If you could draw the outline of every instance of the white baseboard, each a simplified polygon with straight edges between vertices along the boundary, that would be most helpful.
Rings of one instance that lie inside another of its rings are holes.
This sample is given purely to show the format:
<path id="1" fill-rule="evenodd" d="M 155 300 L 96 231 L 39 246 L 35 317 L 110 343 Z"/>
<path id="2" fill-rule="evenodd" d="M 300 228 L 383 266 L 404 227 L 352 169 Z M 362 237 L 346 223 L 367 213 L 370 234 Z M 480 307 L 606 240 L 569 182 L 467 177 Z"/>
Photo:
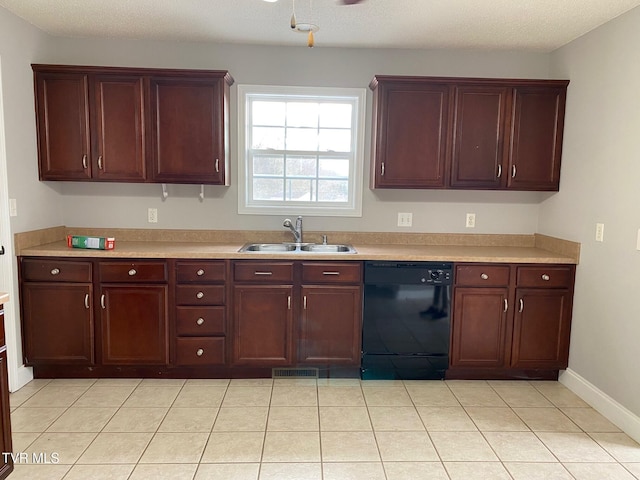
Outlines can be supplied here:
<path id="1" fill-rule="evenodd" d="M 558 381 L 575 393 L 596 410 L 632 438 L 636 441 L 640 443 L 640 418 L 625 407 L 596 387 L 574 371 L 569 369 L 561 373 Z"/>
<path id="2" fill-rule="evenodd" d="M 16 375 L 11 379 L 10 386 L 10 391 L 14 392 L 21 388 L 33 379 L 33 368 L 22 365 L 16 371 Z"/>

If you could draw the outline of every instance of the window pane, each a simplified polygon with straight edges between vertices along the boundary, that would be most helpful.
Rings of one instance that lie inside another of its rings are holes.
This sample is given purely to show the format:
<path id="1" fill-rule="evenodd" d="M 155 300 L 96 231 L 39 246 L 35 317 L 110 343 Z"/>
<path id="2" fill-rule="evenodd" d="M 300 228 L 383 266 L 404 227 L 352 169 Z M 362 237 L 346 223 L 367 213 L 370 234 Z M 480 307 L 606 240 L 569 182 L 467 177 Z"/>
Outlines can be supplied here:
<path id="1" fill-rule="evenodd" d="M 272 126 L 285 126 L 286 107 L 284 102 L 253 101 L 252 106 L 252 117 L 253 125 Z"/>
<path id="2" fill-rule="evenodd" d="M 329 202 L 344 202 L 348 201 L 348 180 L 318 180 L 318 201 Z"/>
<path id="3" fill-rule="evenodd" d="M 267 149 L 284 150 L 284 134 L 285 130 L 284 128 L 270 127 L 254 127 L 252 130 L 252 149 Z"/>
<path id="4" fill-rule="evenodd" d="M 320 122 L 319 126 L 322 128 L 351 128 L 352 124 L 352 104 L 325 103 L 320 105 L 320 113 L 319 111 Z"/>
<path id="5" fill-rule="evenodd" d="M 287 184 L 288 188 L 287 193 L 287 200 L 294 201 L 314 201 L 313 189 L 312 188 L 315 181 L 309 180 L 295 179 L 297 180 L 287 180 Z"/>
<path id="6" fill-rule="evenodd" d="M 287 150 L 296 150 L 317 151 L 318 147 L 318 133 L 316 129 L 304 128 L 287 128 L 286 147 Z"/>
<path id="7" fill-rule="evenodd" d="M 349 152 L 351 149 L 351 134 L 350 130 L 325 129 L 321 129 L 319 133 L 319 150 L 322 151 Z"/>
<path id="8" fill-rule="evenodd" d="M 323 177 L 340 178 L 348 179 L 350 163 L 348 159 L 320 159 L 319 164 L 319 177 Z"/>
<path id="9" fill-rule="evenodd" d="M 253 159 L 253 175 L 267 175 L 283 177 L 284 175 L 284 156 L 257 155 Z"/>
<path id="10" fill-rule="evenodd" d="M 253 178 L 253 200 L 263 200 L 282 201 L 284 198 L 284 181 L 281 179 L 259 178 Z"/>
<path id="11" fill-rule="evenodd" d="M 317 161 L 316 157 L 298 157 L 288 156 L 286 162 L 287 167 L 286 172 L 287 177 L 301 176 L 314 177 L 316 176 L 316 167 Z"/>
<path id="12" fill-rule="evenodd" d="M 318 124 L 319 104 L 306 102 L 289 102 L 287 105 L 287 110 L 286 114 L 287 118 L 287 125 L 291 127 L 310 127 L 317 128 Z"/>

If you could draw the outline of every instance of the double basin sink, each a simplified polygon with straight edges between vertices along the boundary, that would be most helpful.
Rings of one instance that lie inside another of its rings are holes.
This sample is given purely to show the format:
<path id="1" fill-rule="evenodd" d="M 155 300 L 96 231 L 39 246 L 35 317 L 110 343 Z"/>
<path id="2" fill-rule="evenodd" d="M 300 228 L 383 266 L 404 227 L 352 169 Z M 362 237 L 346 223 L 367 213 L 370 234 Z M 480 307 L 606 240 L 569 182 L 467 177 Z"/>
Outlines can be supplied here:
<path id="1" fill-rule="evenodd" d="M 307 253 L 350 254 L 356 254 L 357 252 L 350 244 L 326 244 L 304 243 L 247 243 L 238 252 L 259 253 L 298 253 L 302 254 Z"/>

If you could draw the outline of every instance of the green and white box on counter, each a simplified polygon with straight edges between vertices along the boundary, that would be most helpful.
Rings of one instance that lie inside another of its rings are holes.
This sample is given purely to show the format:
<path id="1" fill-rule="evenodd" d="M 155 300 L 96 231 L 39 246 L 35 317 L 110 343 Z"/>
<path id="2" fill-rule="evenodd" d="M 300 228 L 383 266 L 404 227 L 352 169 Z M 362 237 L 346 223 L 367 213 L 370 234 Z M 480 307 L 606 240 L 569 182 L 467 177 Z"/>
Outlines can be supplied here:
<path id="1" fill-rule="evenodd" d="M 111 237 L 96 237 L 73 235 L 67 235 L 67 243 L 68 247 L 72 248 L 93 249 L 110 250 L 115 248 L 115 238 Z"/>

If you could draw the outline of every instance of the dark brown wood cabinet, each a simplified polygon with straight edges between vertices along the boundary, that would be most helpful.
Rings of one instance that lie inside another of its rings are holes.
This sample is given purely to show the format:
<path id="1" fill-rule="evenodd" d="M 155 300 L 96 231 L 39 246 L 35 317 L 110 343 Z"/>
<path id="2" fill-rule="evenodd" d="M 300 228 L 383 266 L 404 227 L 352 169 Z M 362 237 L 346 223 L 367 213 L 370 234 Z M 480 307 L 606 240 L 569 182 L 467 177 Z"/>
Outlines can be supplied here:
<path id="1" fill-rule="evenodd" d="M 225 365 L 227 361 L 227 318 L 226 295 L 227 261 L 204 261 L 178 260 L 175 264 L 176 292 L 175 345 L 175 364 L 179 366 L 190 365 Z"/>
<path id="2" fill-rule="evenodd" d="M 546 371 L 551 372 L 566 368 L 568 364 L 569 340 L 575 267 L 571 265 L 559 265 L 537 266 L 530 265 L 458 264 L 456 268 L 456 285 L 454 289 L 454 306 L 452 320 L 450 374 L 460 377 L 459 372 L 481 371 L 484 376 L 492 373 L 502 375 L 509 371 Z"/>
<path id="3" fill-rule="evenodd" d="M 187 183 L 228 185 L 229 113 L 229 87 L 234 81 L 226 71 L 173 70 L 45 65 L 33 65 L 35 81 L 40 180 Z"/>
<path id="4" fill-rule="evenodd" d="M 445 186 L 446 176 L 445 169 L 449 114 L 449 86 L 445 83 L 417 81 L 409 78 L 378 80 L 378 76 L 370 85 L 375 91 L 373 111 L 374 121 L 374 159 L 372 180 L 375 188 L 436 188 Z"/>
<path id="5" fill-rule="evenodd" d="M 55 70 L 36 71 L 35 86 L 36 118 L 37 122 L 40 180 L 88 180 L 92 178 L 89 114 L 89 82 L 87 74 Z"/>
<path id="6" fill-rule="evenodd" d="M 361 327 L 362 305 L 361 268 L 360 263 L 318 262 L 302 262 L 302 309 L 300 317 L 300 325 L 298 349 L 298 360 L 302 363 L 318 365 L 359 365 L 361 348 Z"/>
<path id="7" fill-rule="evenodd" d="M 24 358 L 27 365 L 50 364 L 64 364 L 87 365 L 94 363 L 94 328 L 92 270 L 92 262 L 54 259 L 23 259 L 21 267 L 22 286 L 21 291 L 21 308 L 22 314 Z"/>
<path id="8" fill-rule="evenodd" d="M 221 74 L 207 78 L 171 77 L 152 77 L 150 81 L 150 98 L 152 147 L 151 152 L 152 163 L 151 172 L 151 181 L 168 183 L 172 182 L 187 183 L 228 185 L 228 128 L 228 114 L 229 76 Z"/>
<path id="9" fill-rule="evenodd" d="M 508 102 L 511 94 L 507 87 L 499 86 L 465 85 L 454 87 L 454 111 L 450 186 L 454 188 L 501 188 L 507 173 L 503 165 L 505 130 L 507 126 Z"/>
<path id="10" fill-rule="evenodd" d="M 0 452 L 6 453 L 13 452 L 11 426 L 8 376 L 7 357 L 4 324 L 4 305 L 0 304 Z M 10 456 L 3 455 L 0 459 L 0 479 L 6 478 L 13 470 L 13 461 Z"/>
<path id="11" fill-rule="evenodd" d="M 513 93 L 512 122 L 509 148 L 507 184 L 508 188 L 518 190 L 558 190 L 559 186 L 566 91 L 566 86 L 519 86 L 514 88 Z"/>
<path id="12" fill-rule="evenodd" d="M 165 365 L 169 363 L 168 328 L 168 294 L 166 262 L 147 262 L 106 261 L 98 263 L 101 335 L 101 365 Z"/>
<path id="13" fill-rule="evenodd" d="M 294 266 L 293 262 L 272 262 L 238 261 L 233 264 L 234 277 L 233 296 L 233 364 L 247 366 L 286 366 L 292 364 L 294 348 L 293 341 L 294 337 L 293 292 Z"/>
<path id="14" fill-rule="evenodd" d="M 374 104 L 372 188 L 418 188 L 497 189 L 555 191 L 559 190 L 560 164 L 567 80 L 526 80 L 419 77 L 376 76 L 370 86 L 374 92 Z"/>

